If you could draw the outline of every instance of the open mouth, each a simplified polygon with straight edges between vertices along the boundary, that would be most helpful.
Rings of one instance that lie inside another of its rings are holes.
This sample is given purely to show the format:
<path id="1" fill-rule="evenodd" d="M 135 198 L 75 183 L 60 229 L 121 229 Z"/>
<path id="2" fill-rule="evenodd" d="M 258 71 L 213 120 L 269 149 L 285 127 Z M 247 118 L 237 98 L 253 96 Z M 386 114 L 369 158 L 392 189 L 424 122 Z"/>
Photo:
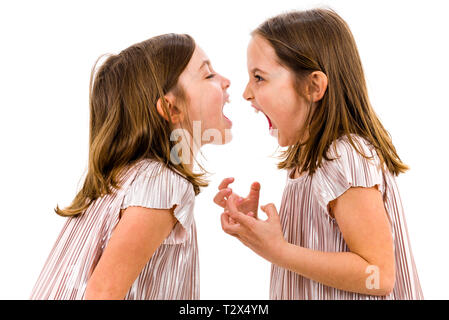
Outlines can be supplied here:
<path id="1" fill-rule="evenodd" d="M 259 113 L 259 111 L 263 113 L 267 119 L 269 127 L 269 131 L 270 135 L 276 138 L 278 138 L 278 130 L 273 124 L 269 116 L 264 112 L 260 109 L 255 106 L 256 105 L 251 105 L 255 110 L 256 113 Z"/>
<path id="2" fill-rule="evenodd" d="M 269 117 L 264 113 L 264 114 L 266 117 L 268 121 L 269 125 L 269 129 L 271 129 L 273 127 L 272 124 L 272 123 Z"/>
<path id="3" fill-rule="evenodd" d="M 226 116 L 223 112 L 223 117 L 230 122 L 233 122 Z"/>
<path id="4" fill-rule="evenodd" d="M 223 117 L 232 124 L 232 121 L 225 115 L 223 111 L 224 107 L 228 102 L 229 104 L 229 96 L 227 96 L 227 97 L 224 103 L 223 102 L 222 111 Z"/>
<path id="5" fill-rule="evenodd" d="M 269 115 L 266 114 L 260 109 L 253 105 L 251 106 L 254 108 L 256 113 L 259 113 L 259 111 L 263 113 L 266 117 L 268 121 L 269 127 L 270 130 L 271 128 L 272 130 L 273 126 L 271 119 L 267 116 Z"/>

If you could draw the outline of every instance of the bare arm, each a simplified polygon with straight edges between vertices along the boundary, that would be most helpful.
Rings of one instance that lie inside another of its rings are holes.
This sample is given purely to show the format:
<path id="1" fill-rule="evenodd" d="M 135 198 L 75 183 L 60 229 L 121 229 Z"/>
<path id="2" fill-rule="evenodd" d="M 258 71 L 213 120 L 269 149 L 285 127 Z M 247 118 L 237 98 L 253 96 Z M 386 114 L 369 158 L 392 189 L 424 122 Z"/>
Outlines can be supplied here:
<path id="1" fill-rule="evenodd" d="M 155 251 L 169 234 L 177 221 L 173 214 L 173 209 L 151 209 L 131 206 L 127 208 L 124 212 L 117 226 L 113 232 L 107 246 L 94 271 L 88 282 L 84 299 L 123 299 L 134 281 Z"/>
<path id="2" fill-rule="evenodd" d="M 393 243 L 390 226 L 380 193 L 376 188 L 351 188 L 332 202 L 330 206 L 350 252 L 320 252 L 289 244 L 285 245 L 285 251 L 277 263 L 284 267 L 323 284 L 343 290 L 373 295 L 387 295 L 393 290 L 395 274 Z M 379 281 L 376 289 L 376 281 L 367 286 L 367 280 L 371 273 L 375 277 L 378 270 Z"/>
<path id="3" fill-rule="evenodd" d="M 310 249 L 287 243 L 282 234 L 278 215 L 275 206 L 271 204 L 262 209 L 269 215 L 266 221 L 256 220 L 236 211 L 235 206 L 228 198 L 229 213 L 225 211 L 222 217 L 222 224 L 225 231 L 237 237 L 246 245 L 263 257 L 275 264 L 313 280 L 338 289 L 372 295 L 387 295 L 394 289 L 395 275 L 394 248 L 391 231 L 381 194 L 376 188 L 350 188 L 342 195 L 331 202 L 330 206 L 350 252 L 324 252 Z M 367 284 L 368 277 L 375 275 L 378 270 L 379 286 Z M 235 226 L 229 225 L 226 220 L 228 215 L 238 221 L 239 225 Z M 370 273 L 366 273 L 368 266 L 374 266 Z"/>

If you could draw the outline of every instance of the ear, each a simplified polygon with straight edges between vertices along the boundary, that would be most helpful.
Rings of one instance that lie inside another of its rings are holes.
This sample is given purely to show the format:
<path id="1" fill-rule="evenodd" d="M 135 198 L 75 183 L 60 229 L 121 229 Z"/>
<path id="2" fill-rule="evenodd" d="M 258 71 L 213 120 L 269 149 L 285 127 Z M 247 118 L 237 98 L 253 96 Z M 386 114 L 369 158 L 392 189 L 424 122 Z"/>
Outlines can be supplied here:
<path id="1" fill-rule="evenodd" d="M 170 118 L 173 124 L 177 124 L 181 122 L 182 122 L 183 118 L 182 111 L 175 104 L 176 100 L 173 94 L 169 93 L 163 97 L 158 99 L 156 106 L 158 112 L 165 120 L 169 121 L 169 117 Z M 167 108 L 167 110 L 164 110 L 162 99 L 164 100 Z"/>
<path id="2" fill-rule="evenodd" d="M 310 82 L 309 91 L 310 97 L 314 103 L 322 99 L 326 91 L 328 83 L 328 80 L 327 75 L 320 71 L 315 71 L 310 74 Z"/>

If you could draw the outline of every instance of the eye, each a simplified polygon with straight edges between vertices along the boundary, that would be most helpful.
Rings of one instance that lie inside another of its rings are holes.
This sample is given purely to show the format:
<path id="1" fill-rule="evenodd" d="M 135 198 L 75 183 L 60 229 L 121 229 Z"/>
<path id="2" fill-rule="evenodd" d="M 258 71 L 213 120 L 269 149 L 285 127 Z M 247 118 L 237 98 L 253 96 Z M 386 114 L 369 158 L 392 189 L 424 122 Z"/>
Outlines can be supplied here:
<path id="1" fill-rule="evenodd" d="M 216 76 L 217 75 L 213 73 L 209 75 L 205 78 L 207 79 L 210 79 Z"/>
<path id="2" fill-rule="evenodd" d="M 255 81 L 258 82 L 265 80 L 261 77 L 262 76 L 257 75 L 254 75 Z"/>

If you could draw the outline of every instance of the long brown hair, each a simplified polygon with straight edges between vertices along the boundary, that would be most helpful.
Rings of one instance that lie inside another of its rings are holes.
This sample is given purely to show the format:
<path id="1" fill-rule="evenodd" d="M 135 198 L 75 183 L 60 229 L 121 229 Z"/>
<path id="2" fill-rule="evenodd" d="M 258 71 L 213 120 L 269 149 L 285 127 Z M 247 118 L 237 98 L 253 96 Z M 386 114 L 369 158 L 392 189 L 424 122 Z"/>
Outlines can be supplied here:
<path id="1" fill-rule="evenodd" d="M 173 170 L 191 182 L 195 190 L 195 194 L 199 194 L 200 187 L 207 186 L 207 182 L 202 179 L 204 173 L 195 173 L 183 162 L 176 164 L 170 161 L 170 152 L 177 142 L 170 139 L 172 128 L 171 119 L 165 120 L 157 111 L 156 105 L 159 97 L 166 114 L 168 114 L 166 102 L 163 96 L 172 89 L 178 99 L 184 97 L 183 90 L 178 84 L 178 79 L 192 57 L 196 44 L 190 36 L 185 34 L 165 34 L 137 43 L 115 55 L 110 55 L 96 71 L 96 63 L 91 72 L 89 101 L 90 111 L 89 154 L 87 174 L 82 187 L 70 205 L 66 209 L 54 208 L 57 214 L 63 216 L 73 216 L 82 213 L 95 199 L 112 192 L 111 188 L 119 189 L 120 174 L 129 166 L 143 159 L 153 159 Z"/>
<path id="2" fill-rule="evenodd" d="M 317 103 L 315 108 L 309 107 L 307 118 L 302 134 L 308 129 L 309 138 L 302 143 L 298 142 L 282 152 L 281 157 L 282 161 L 278 164 L 278 169 L 287 169 L 298 168 L 300 173 L 307 172 L 312 175 L 321 164 L 323 157 L 327 160 L 335 160 L 327 158 L 327 151 L 333 141 L 344 135 L 348 137 L 351 144 L 363 157 L 370 159 L 357 148 L 351 137 L 351 133 L 361 136 L 375 147 L 382 164 L 386 163 L 388 170 L 396 175 L 410 169 L 400 159 L 392 142 L 391 137 L 380 121 L 373 109 L 368 97 L 364 73 L 354 38 L 346 22 L 332 9 L 317 9 L 289 12 L 271 18 L 262 23 L 252 34 L 261 36 L 267 40 L 274 49 L 280 64 L 284 65 L 295 74 L 298 92 L 302 97 L 301 88 L 306 82 L 307 76 L 314 71 L 320 71 L 327 75 L 328 81 L 328 87 L 322 99 Z"/>

